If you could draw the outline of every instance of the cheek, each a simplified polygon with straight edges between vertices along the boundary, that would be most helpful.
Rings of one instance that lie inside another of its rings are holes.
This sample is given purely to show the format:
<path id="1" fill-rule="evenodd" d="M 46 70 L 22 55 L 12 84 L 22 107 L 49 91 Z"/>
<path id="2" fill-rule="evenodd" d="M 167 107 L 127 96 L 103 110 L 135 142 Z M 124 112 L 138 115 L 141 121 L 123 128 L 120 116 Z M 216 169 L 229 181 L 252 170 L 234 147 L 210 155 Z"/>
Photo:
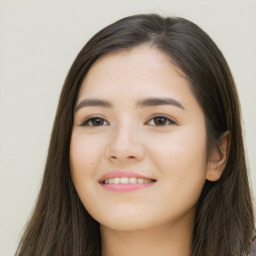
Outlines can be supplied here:
<path id="1" fill-rule="evenodd" d="M 174 133 L 163 139 L 157 142 L 162 146 L 152 151 L 151 157 L 159 170 L 159 174 L 166 186 L 170 191 L 170 195 L 174 190 L 176 195 L 184 196 L 191 199 L 191 194 L 195 195 L 194 202 L 196 200 L 200 193 L 205 180 L 206 172 L 206 133 L 204 129 L 199 129 L 199 127 L 186 126 Z"/>
<path id="2" fill-rule="evenodd" d="M 78 135 L 74 132 L 72 135 L 70 146 L 70 163 L 71 175 L 74 183 L 78 180 L 84 180 L 84 182 L 89 181 L 85 179 L 95 174 L 94 171 L 96 168 L 100 158 L 102 157 L 103 152 L 102 145 L 100 148 L 99 145 L 102 144 L 100 140 L 94 137 L 92 138 L 84 136 Z"/>
<path id="3" fill-rule="evenodd" d="M 195 169 L 199 168 L 206 164 L 206 133 L 204 129 L 198 129 L 201 127 L 191 126 L 183 126 L 185 127 L 180 127 L 177 131 L 161 138 L 158 137 L 156 141 L 152 141 L 151 147 L 158 144 L 158 147 L 155 146 L 155 149 L 152 155 L 153 159 L 155 155 L 156 162 L 160 157 L 159 163 L 163 163 L 163 170 L 165 166 L 166 167 L 183 170 L 186 172 L 187 169 L 184 167 L 189 167 Z"/>
<path id="4" fill-rule="evenodd" d="M 70 168 L 72 181 L 74 185 L 78 195 L 81 201 L 88 212 L 92 212 L 95 208 L 95 202 L 98 198 L 95 198 L 95 186 L 96 174 L 95 170 L 97 170 L 101 158 L 103 153 L 102 146 L 102 139 L 91 136 L 86 136 L 74 130 L 71 138 L 70 149 Z"/>

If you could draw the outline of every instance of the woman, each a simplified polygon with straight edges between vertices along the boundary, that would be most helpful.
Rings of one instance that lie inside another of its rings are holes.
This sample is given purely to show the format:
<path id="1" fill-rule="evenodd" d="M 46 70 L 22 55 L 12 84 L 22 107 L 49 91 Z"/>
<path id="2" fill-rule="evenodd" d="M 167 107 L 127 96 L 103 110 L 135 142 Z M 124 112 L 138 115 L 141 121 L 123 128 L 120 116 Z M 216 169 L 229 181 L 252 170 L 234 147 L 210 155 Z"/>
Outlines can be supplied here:
<path id="1" fill-rule="evenodd" d="M 231 256 L 252 255 L 252 242 L 255 234 L 253 209 L 247 174 L 242 136 L 239 100 L 230 70 L 221 52 L 207 34 L 193 23 L 181 18 L 165 18 L 149 14 L 127 17 L 105 28 L 92 37 L 78 55 L 69 72 L 62 91 L 52 133 L 42 186 L 34 212 L 28 224 L 17 251 L 17 255 L 70 255 L 74 256 L 83 255 L 155 255 Z"/>

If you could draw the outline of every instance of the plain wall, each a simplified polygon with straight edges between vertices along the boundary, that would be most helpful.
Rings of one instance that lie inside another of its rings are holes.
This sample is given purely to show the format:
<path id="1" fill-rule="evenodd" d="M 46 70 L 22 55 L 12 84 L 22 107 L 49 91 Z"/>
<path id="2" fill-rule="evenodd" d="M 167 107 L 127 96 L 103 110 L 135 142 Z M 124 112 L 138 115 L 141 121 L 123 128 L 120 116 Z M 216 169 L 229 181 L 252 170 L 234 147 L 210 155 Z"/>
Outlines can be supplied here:
<path id="1" fill-rule="evenodd" d="M 0 1 L 0 255 L 6 256 L 13 255 L 18 243 L 21 232 L 32 210 L 39 190 L 45 162 L 50 135 L 59 95 L 65 77 L 75 57 L 88 39 L 101 28 L 125 16 L 140 13 L 156 12 L 163 15 L 181 16 L 195 22 L 209 34 L 223 52 L 229 64 L 235 79 L 240 97 L 244 119 L 245 139 L 254 195 L 256 195 L 256 114 L 256 99 L 256 2 L 243 0 L 209 1 L 205 0 L 197 1 L 166 0 L 146 1 L 135 0 L 117 1 L 110 0 L 104 1 L 21 1 Z"/>

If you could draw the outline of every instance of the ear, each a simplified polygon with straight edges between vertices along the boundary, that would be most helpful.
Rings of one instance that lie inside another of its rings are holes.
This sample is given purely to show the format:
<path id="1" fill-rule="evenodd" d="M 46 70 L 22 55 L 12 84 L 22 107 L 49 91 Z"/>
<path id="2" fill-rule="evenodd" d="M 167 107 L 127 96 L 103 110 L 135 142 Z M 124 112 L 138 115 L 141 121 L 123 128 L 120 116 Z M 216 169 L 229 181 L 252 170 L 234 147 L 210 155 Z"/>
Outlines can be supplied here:
<path id="1" fill-rule="evenodd" d="M 207 168 L 206 179 L 210 181 L 215 181 L 219 180 L 225 168 L 227 161 L 228 158 L 231 141 L 231 135 L 229 131 L 227 131 L 221 135 L 218 142 L 214 145 L 212 147 L 209 154 Z"/>

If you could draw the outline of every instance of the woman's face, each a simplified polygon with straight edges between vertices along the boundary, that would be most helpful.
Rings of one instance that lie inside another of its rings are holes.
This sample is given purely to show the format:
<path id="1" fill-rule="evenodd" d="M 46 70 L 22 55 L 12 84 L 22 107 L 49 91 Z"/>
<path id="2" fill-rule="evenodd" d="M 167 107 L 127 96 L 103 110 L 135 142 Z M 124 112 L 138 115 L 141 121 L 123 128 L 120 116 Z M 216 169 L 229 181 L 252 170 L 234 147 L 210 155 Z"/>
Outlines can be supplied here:
<path id="1" fill-rule="evenodd" d="M 74 185 L 83 204 L 92 217 L 105 227 L 117 230 L 134 230 L 150 228 L 160 225 L 167 225 L 188 218 L 192 221 L 196 205 L 206 178 L 207 157 L 206 152 L 206 135 L 204 114 L 191 91 L 188 82 L 166 55 L 154 48 L 146 45 L 142 45 L 127 51 L 114 53 L 101 58 L 93 65 L 82 84 L 79 94 L 75 112 L 70 151 L 71 174 Z"/>

